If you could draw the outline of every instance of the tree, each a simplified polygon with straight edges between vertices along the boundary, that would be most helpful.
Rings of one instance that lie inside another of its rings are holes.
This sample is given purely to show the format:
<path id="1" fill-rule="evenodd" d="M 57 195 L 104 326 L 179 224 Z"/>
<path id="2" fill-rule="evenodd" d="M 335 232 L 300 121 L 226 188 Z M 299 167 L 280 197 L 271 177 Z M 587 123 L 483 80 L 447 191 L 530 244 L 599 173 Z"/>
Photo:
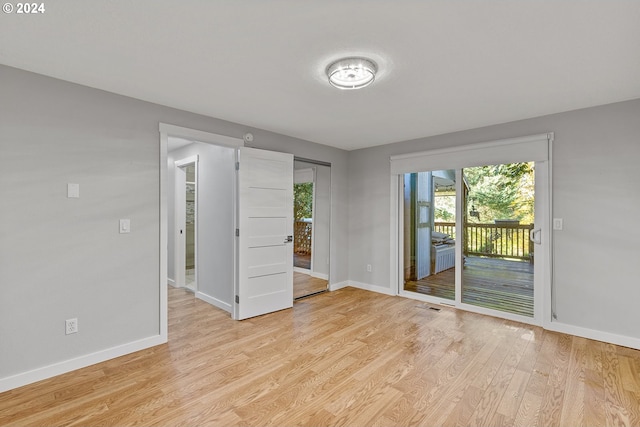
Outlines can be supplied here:
<path id="1" fill-rule="evenodd" d="M 516 219 L 523 223 L 533 223 L 534 162 L 475 167 L 464 169 L 464 177 L 469 186 L 468 201 L 469 208 L 473 205 L 480 214 L 480 219 L 472 217 L 468 218 L 470 222 L 488 222 L 498 219 Z"/>
<path id="2" fill-rule="evenodd" d="M 312 218 L 313 189 L 313 183 L 294 184 L 294 220 L 300 220 L 304 218 Z"/>

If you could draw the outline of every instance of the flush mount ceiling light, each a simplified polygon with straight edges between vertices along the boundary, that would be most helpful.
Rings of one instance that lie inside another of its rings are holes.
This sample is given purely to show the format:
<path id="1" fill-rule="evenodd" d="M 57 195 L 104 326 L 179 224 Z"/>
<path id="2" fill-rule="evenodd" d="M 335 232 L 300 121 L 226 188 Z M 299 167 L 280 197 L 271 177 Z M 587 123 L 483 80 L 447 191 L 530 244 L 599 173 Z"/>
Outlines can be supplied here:
<path id="1" fill-rule="evenodd" d="M 326 71 L 330 84 L 339 89 L 359 89 L 367 86 L 374 81 L 377 70 L 376 64 L 372 61 L 365 58 L 355 57 L 353 58 L 343 58 L 329 65 Z"/>

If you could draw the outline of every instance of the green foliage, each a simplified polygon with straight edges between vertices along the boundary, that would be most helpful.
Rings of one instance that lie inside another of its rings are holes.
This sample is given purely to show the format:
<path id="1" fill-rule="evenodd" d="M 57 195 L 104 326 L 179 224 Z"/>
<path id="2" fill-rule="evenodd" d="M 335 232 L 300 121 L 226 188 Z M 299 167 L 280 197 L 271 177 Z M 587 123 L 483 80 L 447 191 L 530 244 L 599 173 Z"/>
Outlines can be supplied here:
<path id="1" fill-rule="evenodd" d="M 532 223 L 534 216 L 533 207 L 534 197 L 534 173 L 533 162 L 464 168 L 464 177 L 469 186 L 468 201 L 468 211 L 472 205 L 480 212 L 480 219 L 468 216 L 469 222 L 480 222 L 484 223 L 491 222 L 496 219 L 516 219 L 523 223 Z"/>
<path id="2" fill-rule="evenodd" d="M 295 220 L 299 220 L 303 218 L 312 218 L 313 189 L 313 183 L 302 183 L 300 184 L 294 184 L 294 216 Z"/>
<path id="3" fill-rule="evenodd" d="M 438 222 L 453 222 L 455 219 L 455 215 L 447 210 L 444 209 L 436 206 L 435 211 L 435 221 Z"/>

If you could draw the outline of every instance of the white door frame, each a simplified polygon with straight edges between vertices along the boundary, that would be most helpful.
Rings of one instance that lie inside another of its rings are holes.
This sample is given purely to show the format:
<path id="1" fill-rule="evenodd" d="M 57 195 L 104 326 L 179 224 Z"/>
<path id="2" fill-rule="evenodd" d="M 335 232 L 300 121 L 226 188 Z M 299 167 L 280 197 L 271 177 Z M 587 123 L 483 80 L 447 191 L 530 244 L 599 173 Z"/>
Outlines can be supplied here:
<path id="1" fill-rule="evenodd" d="M 160 252 L 159 256 L 160 260 L 159 285 L 160 290 L 159 313 L 159 325 L 161 341 L 166 343 L 168 339 L 168 303 L 167 280 L 167 264 L 168 250 L 167 244 L 168 238 L 167 199 L 168 154 L 167 149 L 169 136 L 176 137 L 233 148 L 244 146 L 243 139 L 187 128 L 159 122 L 160 144 L 160 186 L 159 190 L 160 196 Z M 234 185 L 232 197 L 236 198 L 236 189 Z M 235 210 L 232 215 L 236 218 L 235 205 L 230 208 Z M 234 283 L 237 277 L 234 269 Z M 234 256 L 234 263 L 237 261 Z"/>
<path id="2" fill-rule="evenodd" d="M 196 287 L 193 292 L 197 292 L 198 274 L 198 267 L 199 265 L 198 254 L 198 170 L 199 156 L 195 155 L 174 162 L 176 172 L 175 177 L 175 193 L 174 216 L 175 222 L 174 253 L 175 279 L 176 287 L 186 287 L 185 263 L 186 257 L 186 224 L 180 224 L 181 220 L 186 219 L 186 198 L 182 197 L 178 198 L 178 192 L 185 193 L 186 183 L 186 178 L 182 172 L 177 171 L 183 167 L 194 163 L 195 169 L 195 199 L 194 226 L 194 248 L 195 270 L 195 281 Z M 185 229 L 185 233 L 178 232 L 181 228 Z"/>
<path id="3" fill-rule="evenodd" d="M 456 306 L 461 309 L 546 327 L 551 324 L 553 292 L 552 273 L 552 254 L 550 222 L 552 215 L 552 184 L 551 180 L 552 162 L 552 144 L 554 137 L 553 132 L 547 134 L 489 142 L 397 156 L 392 156 L 392 160 L 412 159 L 404 167 L 416 165 L 421 157 L 433 159 L 440 158 L 471 149 L 475 149 L 477 153 L 486 148 L 484 155 L 489 159 L 481 160 L 490 164 L 492 156 L 496 157 L 495 162 L 504 163 L 514 163 L 506 159 L 500 158 L 503 147 L 511 144 L 523 147 L 530 141 L 539 141 L 546 139 L 549 157 L 544 161 L 536 161 L 536 187 L 546 189 L 546 195 L 536 195 L 536 228 L 541 228 L 543 245 L 540 250 L 544 255 L 544 270 L 538 269 L 535 274 L 540 275 L 541 285 L 534 287 L 534 318 L 496 311 L 461 303 L 461 295 L 459 287 L 461 283 L 462 272 L 460 268 L 456 269 Z M 453 306 L 455 301 L 408 292 L 403 290 L 404 274 L 404 233 L 403 200 L 400 196 L 403 186 L 401 167 L 397 168 L 392 167 L 390 178 L 390 217 L 390 243 L 391 265 L 390 281 L 396 295 L 404 296 L 427 302 Z M 456 229 L 461 230 L 462 221 L 461 206 L 457 206 Z M 456 245 L 456 254 L 457 266 L 462 258 L 462 245 Z M 527 150 L 523 149 L 521 154 L 527 157 Z M 441 167 L 434 170 L 446 169 L 446 163 Z M 458 185 L 463 185 L 459 178 Z"/>

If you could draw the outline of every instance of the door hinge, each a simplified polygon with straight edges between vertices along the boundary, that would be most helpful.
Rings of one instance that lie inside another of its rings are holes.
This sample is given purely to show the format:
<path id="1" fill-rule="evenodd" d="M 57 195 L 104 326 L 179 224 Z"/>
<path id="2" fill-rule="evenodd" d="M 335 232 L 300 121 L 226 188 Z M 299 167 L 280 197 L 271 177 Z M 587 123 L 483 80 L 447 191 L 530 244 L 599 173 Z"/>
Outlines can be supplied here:
<path id="1" fill-rule="evenodd" d="M 239 162 L 236 162 L 235 165 L 235 169 L 238 170 L 239 170 Z"/>
<path id="2" fill-rule="evenodd" d="M 239 298 L 239 297 L 237 294 L 235 297 L 235 301 L 238 305 L 240 301 Z"/>
<path id="3" fill-rule="evenodd" d="M 238 237 L 239 237 L 239 230 L 237 227 L 235 231 L 235 236 Z"/>

